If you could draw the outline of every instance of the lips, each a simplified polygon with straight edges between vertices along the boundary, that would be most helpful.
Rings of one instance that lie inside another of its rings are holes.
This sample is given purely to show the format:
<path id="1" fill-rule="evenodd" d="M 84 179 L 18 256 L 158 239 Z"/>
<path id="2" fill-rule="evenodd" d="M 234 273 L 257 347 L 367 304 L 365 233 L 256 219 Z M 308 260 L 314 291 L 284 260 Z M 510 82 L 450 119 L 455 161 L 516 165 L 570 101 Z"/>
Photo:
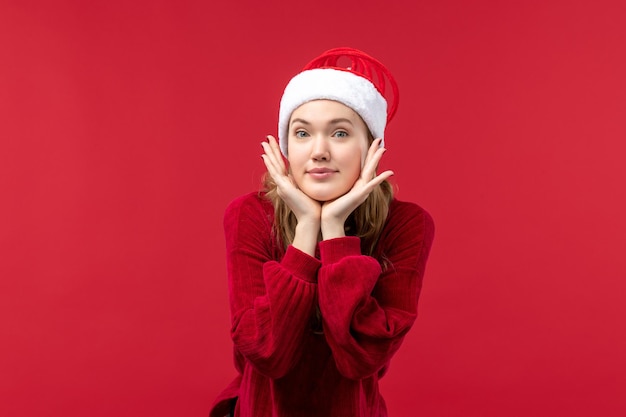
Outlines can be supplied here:
<path id="1" fill-rule="evenodd" d="M 336 171 L 329 168 L 313 168 L 309 170 L 306 172 L 311 173 L 319 174 L 326 173 L 331 173 Z"/>
<path id="2" fill-rule="evenodd" d="M 313 168 L 307 171 L 306 171 L 312 178 L 319 179 L 325 179 L 331 176 L 338 171 L 328 168 L 321 167 L 317 168 Z"/>

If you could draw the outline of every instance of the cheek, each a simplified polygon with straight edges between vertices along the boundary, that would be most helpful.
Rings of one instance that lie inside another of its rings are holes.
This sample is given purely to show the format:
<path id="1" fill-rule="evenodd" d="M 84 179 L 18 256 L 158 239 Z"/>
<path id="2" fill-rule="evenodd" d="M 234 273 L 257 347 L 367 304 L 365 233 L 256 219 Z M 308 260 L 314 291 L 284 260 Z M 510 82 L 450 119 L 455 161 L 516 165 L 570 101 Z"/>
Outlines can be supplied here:
<path id="1" fill-rule="evenodd" d="M 361 161 L 360 159 L 361 169 L 362 169 L 365 163 L 368 151 L 368 147 L 367 143 L 363 143 L 360 149 L 361 155 Z"/>
<path id="2" fill-rule="evenodd" d="M 295 168 L 296 167 L 302 164 L 302 152 L 299 150 L 297 146 L 290 146 L 288 149 L 288 157 L 286 158 L 289 165 L 290 166 Z"/>
<path id="3" fill-rule="evenodd" d="M 304 175 L 305 168 L 305 161 L 299 156 L 297 152 L 293 154 L 289 154 L 287 161 L 288 165 L 287 166 L 288 173 L 292 176 L 293 181 L 295 182 L 298 187 L 301 187 Z"/>
<path id="4" fill-rule="evenodd" d="M 365 157 L 363 154 L 358 158 L 353 158 L 350 164 L 351 177 L 352 177 L 355 182 L 359 177 L 361 173 L 364 163 Z M 355 150 L 353 154 L 353 155 L 360 151 L 359 150 Z"/>
<path id="5" fill-rule="evenodd" d="M 308 161 L 308 157 L 309 153 L 305 146 L 301 144 L 292 144 L 290 140 L 288 147 L 288 157 L 286 158 L 290 165 L 295 168 L 295 167 L 304 165 Z"/>
<path id="6" fill-rule="evenodd" d="M 288 164 L 295 169 L 296 168 L 302 165 L 302 159 L 298 154 L 294 152 L 295 153 L 290 153 L 288 158 L 287 159 Z"/>

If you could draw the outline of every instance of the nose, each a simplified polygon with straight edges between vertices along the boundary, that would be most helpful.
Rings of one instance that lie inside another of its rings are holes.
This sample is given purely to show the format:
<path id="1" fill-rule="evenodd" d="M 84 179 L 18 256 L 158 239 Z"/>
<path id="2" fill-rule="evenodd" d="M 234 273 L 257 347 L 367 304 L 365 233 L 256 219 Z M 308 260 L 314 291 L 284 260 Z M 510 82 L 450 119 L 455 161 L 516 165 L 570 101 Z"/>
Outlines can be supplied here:
<path id="1" fill-rule="evenodd" d="M 316 161 L 328 161 L 330 158 L 330 154 L 326 138 L 321 135 L 316 135 L 313 139 L 311 158 Z"/>

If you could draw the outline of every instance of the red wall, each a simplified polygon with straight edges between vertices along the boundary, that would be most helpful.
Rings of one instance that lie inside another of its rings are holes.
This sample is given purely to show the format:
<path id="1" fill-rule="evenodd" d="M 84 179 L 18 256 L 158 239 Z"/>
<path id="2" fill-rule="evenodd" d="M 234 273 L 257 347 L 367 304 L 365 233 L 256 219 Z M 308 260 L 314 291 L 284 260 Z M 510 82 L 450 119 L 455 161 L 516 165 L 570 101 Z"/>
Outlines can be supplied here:
<path id="1" fill-rule="evenodd" d="M 626 416 L 626 308 L 623 300 L 626 289 L 626 169 L 624 163 L 626 148 L 626 7 L 624 1 L 408 1 L 383 7 L 382 2 L 261 2 L 159 1 L 111 2 L 3 0 L 0 9 L 0 416 L 205 416 L 216 394 L 233 377 L 221 218 L 226 204 L 234 197 L 257 188 L 262 169 L 260 140 L 275 129 L 279 97 L 284 84 L 312 57 L 330 47 L 346 45 L 361 48 L 388 64 L 401 86 L 401 107 L 387 134 L 386 167 L 395 169 L 399 198 L 418 202 L 432 213 L 438 227 L 420 305 L 420 317 L 382 382 L 391 416 Z"/>

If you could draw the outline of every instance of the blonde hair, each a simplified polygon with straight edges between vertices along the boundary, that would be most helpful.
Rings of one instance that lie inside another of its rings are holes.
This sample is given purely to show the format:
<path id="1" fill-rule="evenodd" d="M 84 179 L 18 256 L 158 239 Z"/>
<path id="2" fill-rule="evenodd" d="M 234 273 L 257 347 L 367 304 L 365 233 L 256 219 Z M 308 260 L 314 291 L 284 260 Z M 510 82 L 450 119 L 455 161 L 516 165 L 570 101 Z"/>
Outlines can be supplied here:
<path id="1" fill-rule="evenodd" d="M 387 218 L 390 203 L 393 198 L 393 189 L 390 183 L 385 180 L 372 191 L 368 197 L 349 217 L 345 224 L 346 234 L 359 237 L 361 241 L 361 247 L 365 254 L 372 256 Z M 267 199 L 274 205 L 274 236 L 277 240 L 278 245 L 285 250 L 293 242 L 297 220 L 294 214 L 291 210 L 278 195 L 277 186 L 270 175 L 266 173 L 263 178 L 262 185 L 262 191 Z M 369 145 L 374 140 L 370 134 Z"/>

